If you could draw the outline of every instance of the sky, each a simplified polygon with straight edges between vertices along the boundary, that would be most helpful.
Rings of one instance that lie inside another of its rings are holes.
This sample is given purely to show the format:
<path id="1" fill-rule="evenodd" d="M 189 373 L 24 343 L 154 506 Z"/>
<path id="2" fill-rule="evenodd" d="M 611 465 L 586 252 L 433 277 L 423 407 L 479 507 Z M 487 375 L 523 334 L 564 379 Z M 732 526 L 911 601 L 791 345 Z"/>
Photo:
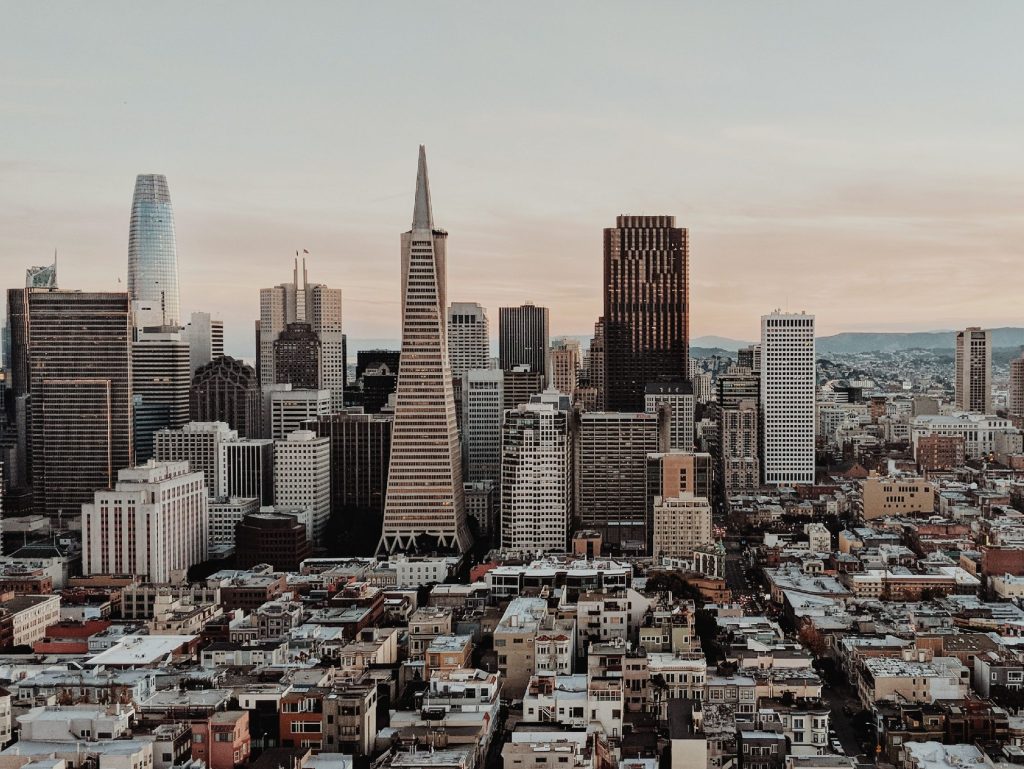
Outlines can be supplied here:
<path id="1" fill-rule="evenodd" d="M 351 339 L 399 336 L 399 234 L 410 226 L 418 144 L 427 144 L 435 222 L 448 231 L 448 298 L 487 306 L 496 333 L 497 307 L 529 301 L 550 307 L 553 334 L 588 334 L 601 310 L 602 231 L 619 214 L 671 214 L 690 231 L 691 334 L 756 339 L 760 315 L 777 307 L 816 313 L 819 333 L 1022 325 L 1020 294 L 1024 281 L 1024 48 L 1019 43 L 1024 7 L 1020 2 L 569 2 L 108 2 L 0 1 L 0 268 L 8 287 L 21 286 L 27 265 L 48 263 L 58 249 L 60 287 L 124 291 L 131 193 L 137 173 L 165 173 L 175 208 L 183 311 L 208 310 L 225 321 L 228 352 L 251 357 L 259 288 L 290 280 L 294 251 L 307 249 L 310 279 L 343 289 L 346 331 Z"/>

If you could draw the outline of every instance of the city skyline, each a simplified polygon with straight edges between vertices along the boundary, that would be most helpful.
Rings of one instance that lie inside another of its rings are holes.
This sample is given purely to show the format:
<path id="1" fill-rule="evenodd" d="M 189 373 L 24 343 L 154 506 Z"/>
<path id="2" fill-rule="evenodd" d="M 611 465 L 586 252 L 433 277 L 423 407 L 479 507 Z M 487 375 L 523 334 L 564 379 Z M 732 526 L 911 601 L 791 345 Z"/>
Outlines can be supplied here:
<path id="1" fill-rule="evenodd" d="M 198 30 L 183 19 L 165 19 L 161 60 L 136 55 L 150 21 L 142 10 L 125 13 L 116 30 L 72 7 L 58 19 L 11 10 L 12 41 L 3 54 L 7 98 L 1 105 L 11 135 L 0 158 L 0 259 L 12 272 L 43 261 L 58 248 L 63 286 L 113 291 L 124 278 L 125 226 L 134 176 L 153 171 L 166 175 L 174 190 L 183 311 L 215 310 L 225 319 L 228 351 L 250 357 L 256 289 L 275 284 L 296 250 L 308 249 L 317 277 L 348 292 L 349 338 L 398 338 L 399 321 L 392 234 L 405 220 L 403 162 L 411 145 L 431 145 L 438 193 L 448 202 L 452 255 L 451 298 L 495 308 L 531 302 L 552 308 L 552 335 L 586 334 L 599 314 L 601 230 L 617 214 L 672 214 L 692 235 L 692 334 L 755 340 L 759 314 L 774 305 L 818 313 L 822 335 L 844 330 L 924 330 L 1013 325 L 1011 281 L 992 287 L 979 264 L 1010 269 L 1022 229 L 1016 214 L 1024 162 L 1015 138 L 1021 107 L 1003 98 L 1013 66 L 1006 15 L 1021 11 L 1004 5 L 1000 24 L 983 24 L 987 10 L 929 3 L 929 15 L 893 8 L 881 26 L 869 7 L 827 10 L 799 2 L 784 11 L 748 7 L 742 16 L 704 8 L 664 9 L 664 28 L 676 28 L 679 42 L 641 66 L 623 57 L 606 63 L 586 37 L 614 24 L 629 51 L 651 30 L 646 20 L 607 6 L 568 6 L 551 14 L 549 31 L 510 14 L 500 16 L 510 33 L 487 43 L 510 56 L 521 46 L 534 53 L 514 74 L 496 67 L 505 55 L 483 56 L 488 11 L 435 9 L 445 57 L 426 56 L 412 19 L 393 13 L 397 33 L 372 57 L 358 33 L 387 11 L 366 9 L 338 13 L 340 23 L 308 27 L 302 15 L 268 26 L 266 5 L 241 18 L 238 36 L 222 36 L 223 11 L 209 8 L 210 24 Z M 442 119 L 431 110 L 401 122 L 377 96 L 399 86 L 433 90 L 458 119 Z M 280 68 L 254 54 L 301 39 L 308 56 Z M 221 64 L 188 81 L 159 77 L 168 59 L 187 76 L 214 52 Z M 281 95 L 279 101 L 242 87 L 221 104 L 241 70 Z M 769 31 L 798 19 L 806 33 L 782 51 Z M 556 66 L 543 41 L 559 35 L 580 54 Z M 505 280 L 495 265 L 528 274 L 545 269 L 545 285 Z M 622 93 L 615 110 L 594 111 L 595 91 Z M 88 38 L 90 54 L 73 75 L 66 65 Z M 973 52 L 960 63 L 944 57 L 955 28 L 957 49 Z M 861 313 L 866 296 L 887 308 L 882 318 Z M 732 45 L 710 50 L 698 31 L 711 41 L 728 31 Z M 922 58 L 938 68 L 934 78 L 918 77 Z M 960 297 L 943 296 L 949 280 L 963 287 Z M 354 81 L 357 64 L 367 66 L 365 87 Z"/>

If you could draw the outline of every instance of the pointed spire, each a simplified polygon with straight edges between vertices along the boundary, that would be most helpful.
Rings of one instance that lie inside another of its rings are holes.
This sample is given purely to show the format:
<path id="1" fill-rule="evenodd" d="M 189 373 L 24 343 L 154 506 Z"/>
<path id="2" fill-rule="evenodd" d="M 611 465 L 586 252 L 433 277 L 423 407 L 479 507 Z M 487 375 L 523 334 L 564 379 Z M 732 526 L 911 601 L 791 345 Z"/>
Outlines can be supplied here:
<path id="1" fill-rule="evenodd" d="M 422 229 L 433 230 L 433 224 L 425 150 L 425 146 L 420 144 L 416 188 L 414 212 L 412 230 Z"/>

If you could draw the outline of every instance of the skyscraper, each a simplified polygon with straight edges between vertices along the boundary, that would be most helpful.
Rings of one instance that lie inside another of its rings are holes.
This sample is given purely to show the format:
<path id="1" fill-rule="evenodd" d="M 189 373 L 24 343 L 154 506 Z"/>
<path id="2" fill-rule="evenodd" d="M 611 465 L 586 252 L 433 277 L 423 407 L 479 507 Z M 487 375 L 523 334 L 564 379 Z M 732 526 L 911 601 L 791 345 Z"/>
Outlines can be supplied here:
<path id="1" fill-rule="evenodd" d="M 225 422 L 242 437 L 255 438 L 261 436 L 261 393 L 254 369 L 242 361 L 229 356 L 221 355 L 195 371 L 190 391 L 190 416 L 193 421 L 204 422 Z"/>
<path id="2" fill-rule="evenodd" d="M 1020 357 L 1015 359 L 1010 362 L 1010 378 L 1008 404 L 1008 413 L 1020 416 L 1024 416 L 1024 353 Z"/>
<path id="3" fill-rule="evenodd" d="M 695 400 L 691 384 L 685 380 L 660 380 L 646 385 L 644 400 L 646 413 L 657 413 L 661 406 L 669 409 L 669 449 L 689 451 L 694 447 L 694 416 Z"/>
<path id="4" fill-rule="evenodd" d="M 644 386 L 660 378 L 683 379 L 687 377 L 689 297 L 688 256 L 688 231 L 677 227 L 673 216 L 624 216 L 617 216 L 616 227 L 604 229 L 604 285 L 605 409 L 636 412 L 644 409 Z"/>
<path id="5" fill-rule="evenodd" d="M 146 413 L 151 416 L 156 413 L 167 414 L 157 428 L 177 428 L 189 421 L 189 393 L 191 377 L 190 352 L 188 343 L 182 340 L 179 332 L 171 327 L 151 327 L 136 332 L 136 339 L 132 344 L 132 375 L 134 396 L 141 399 L 141 408 L 136 408 L 136 413 Z M 151 457 L 141 454 L 141 446 L 151 445 L 151 435 L 139 434 L 152 428 L 153 421 L 137 419 L 135 423 L 136 435 L 136 462 L 142 464 Z"/>
<path id="6" fill-rule="evenodd" d="M 498 369 L 471 369 L 463 377 L 462 407 L 463 411 L 462 426 L 464 457 L 464 475 L 467 482 L 490 481 L 496 485 L 500 477 L 501 467 L 502 420 L 504 412 L 503 393 L 504 372 Z"/>
<path id="7" fill-rule="evenodd" d="M 790 314 L 777 311 L 761 317 L 761 361 L 760 394 L 762 429 L 763 473 L 764 483 L 773 485 L 813 484 L 815 477 L 815 425 L 816 387 L 814 315 Z"/>
<path id="8" fill-rule="evenodd" d="M 315 389 L 329 389 L 332 410 L 339 410 L 344 407 L 345 359 L 345 342 L 342 327 L 342 291 L 319 284 L 310 284 L 304 259 L 301 272 L 296 258 L 292 282 L 260 290 L 261 316 L 258 325 L 257 373 L 262 387 L 283 381 L 275 371 L 274 344 L 290 323 L 308 323 L 321 342 L 320 380 Z"/>
<path id="9" fill-rule="evenodd" d="M 193 371 L 197 370 L 217 358 L 224 355 L 224 332 L 223 321 L 212 318 L 209 312 L 192 312 L 188 323 L 183 330 L 182 337 L 189 345 L 191 366 Z"/>
<path id="10" fill-rule="evenodd" d="M 288 324 L 273 343 L 275 377 L 278 384 L 290 384 L 296 389 L 317 389 L 321 378 L 321 344 L 317 334 L 313 332 L 311 324 L 297 322 Z"/>
<path id="11" fill-rule="evenodd" d="M 455 302 L 448 309 L 448 325 L 447 329 L 449 357 L 453 376 L 462 378 L 470 369 L 486 369 L 491 367 L 489 324 L 485 309 L 479 303 L 467 303 Z"/>
<path id="12" fill-rule="evenodd" d="M 130 308 L 128 294 L 39 289 L 13 289 L 8 292 L 8 302 L 14 395 L 26 403 L 26 453 L 30 460 L 35 507 L 48 515 L 74 512 L 99 489 L 113 488 L 117 471 L 131 465 L 133 448 Z"/>
<path id="13" fill-rule="evenodd" d="M 137 175 L 132 204 L 129 237 L 128 292 L 132 305 L 136 327 L 165 326 L 179 326 L 181 322 L 177 259 L 174 218 L 166 177 L 154 174 Z"/>
<path id="14" fill-rule="evenodd" d="M 282 507 L 299 507 L 311 511 L 312 530 L 308 532 L 309 538 L 318 544 L 322 543 L 330 514 L 331 500 L 331 463 L 329 439 L 308 430 L 296 430 L 275 443 L 274 464 L 274 493 L 275 505 Z"/>
<path id="15" fill-rule="evenodd" d="M 987 414 L 993 413 L 991 391 L 992 349 L 991 332 L 977 327 L 971 327 L 957 333 L 955 343 L 955 405 L 959 410 Z"/>
<path id="16" fill-rule="evenodd" d="M 573 398 L 577 390 L 582 364 L 581 346 L 578 340 L 563 338 L 552 343 L 549 359 L 551 367 L 551 386 L 556 390 Z"/>
<path id="17" fill-rule="evenodd" d="M 660 409 L 658 414 L 628 412 L 587 412 L 582 414 L 580 429 L 580 494 L 579 507 L 581 522 L 585 528 L 601 530 L 606 542 L 619 549 L 630 552 L 645 552 L 649 540 L 646 511 L 647 484 L 646 475 L 647 455 L 668 450 L 668 409 Z"/>
<path id="18" fill-rule="evenodd" d="M 209 496 L 216 496 L 218 479 L 220 475 L 220 444 L 238 439 L 238 433 L 223 422 L 190 422 L 176 429 L 163 429 L 154 434 L 154 459 L 160 462 L 187 462 L 192 471 L 201 472 Z"/>
<path id="19" fill-rule="evenodd" d="M 572 406 L 569 397 L 550 389 L 512 410 L 507 411 L 501 431 L 501 544 L 503 548 L 535 552 L 564 552 L 567 545 L 573 510 L 574 474 Z"/>
<path id="20" fill-rule="evenodd" d="M 447 345 L 446 324 L 446 232 L 434 227 L 424 146 L 420 146 L 412 229 L 402 235 L 402 346 L 382 538 L 378 549 L 382 552 L 417 549 L 420 545 L 464 552 L 471 544 L 465 516 L 461 458 Z"/>
<path id="21" fill-rule="evenodd" d="M 500 369 L 511 370 L 522 365 L 529 365 L 531 371 L 538 373 L 546 379 L 549 372 L 549 347 L 550 341 L 548 308 L 527 303 L 521 306 L 499 308 L 499 355 Z"/>

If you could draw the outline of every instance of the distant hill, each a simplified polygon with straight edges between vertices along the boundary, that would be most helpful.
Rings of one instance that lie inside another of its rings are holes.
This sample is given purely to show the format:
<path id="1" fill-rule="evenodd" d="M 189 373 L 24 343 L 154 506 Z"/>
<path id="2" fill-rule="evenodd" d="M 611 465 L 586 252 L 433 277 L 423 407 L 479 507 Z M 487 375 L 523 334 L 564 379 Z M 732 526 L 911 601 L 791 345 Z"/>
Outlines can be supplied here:
<path id="1" fill-rule="evenodd" d="M 713 335 L 708 335 L 690 339 L 691 348 L 716 348 L 734 353 L 740 349 L 751 345 L 751 342 L 744 341 Z"/>
<path id="2" fill-rule="evenodd" d="M 955 345 L 955 331 L 935 331 L 931 332 L 880 333 L 872 332 L 846 332 L 818 338 L 816 344 L 818 354 L 877 352 L 892 352 L 913 349 L 927 349 L 932 350 L 945 349 L 952 350 Z M 993 348 L 1010 348 L 1024 346 L 1024 328 L 1014 327 L 992 328 Z"/>

